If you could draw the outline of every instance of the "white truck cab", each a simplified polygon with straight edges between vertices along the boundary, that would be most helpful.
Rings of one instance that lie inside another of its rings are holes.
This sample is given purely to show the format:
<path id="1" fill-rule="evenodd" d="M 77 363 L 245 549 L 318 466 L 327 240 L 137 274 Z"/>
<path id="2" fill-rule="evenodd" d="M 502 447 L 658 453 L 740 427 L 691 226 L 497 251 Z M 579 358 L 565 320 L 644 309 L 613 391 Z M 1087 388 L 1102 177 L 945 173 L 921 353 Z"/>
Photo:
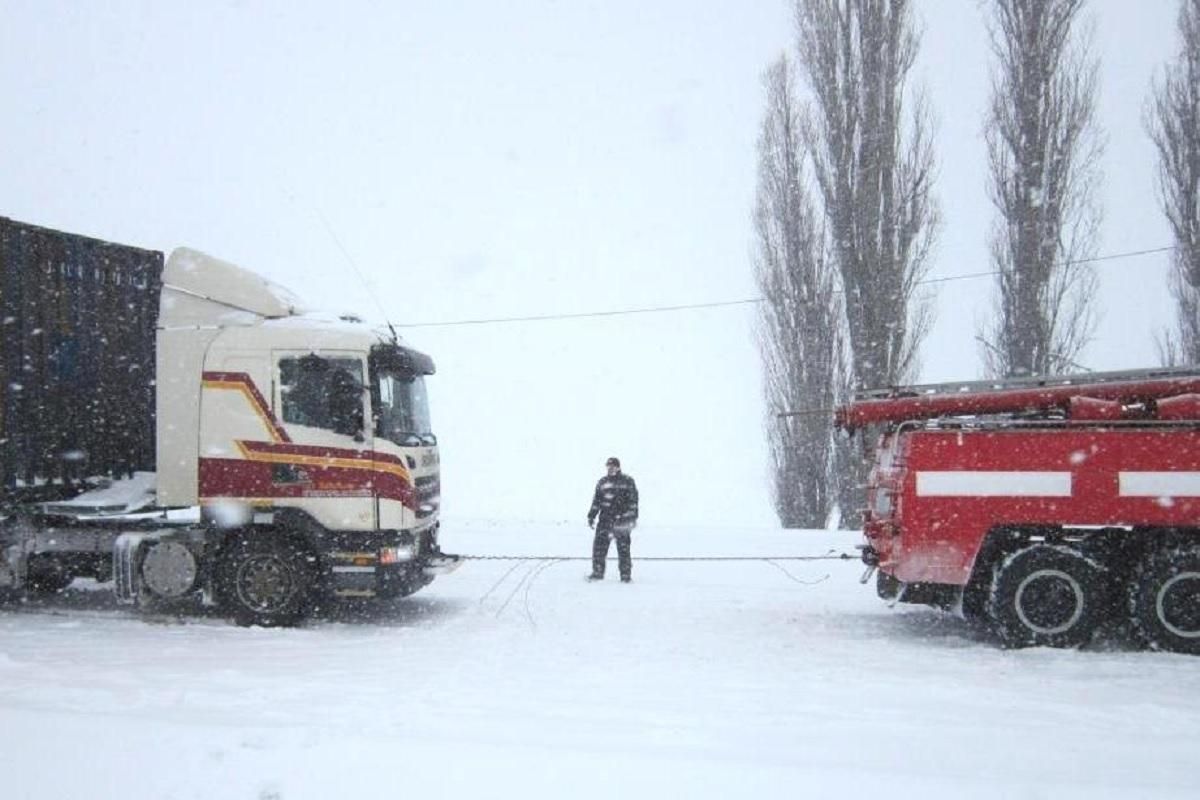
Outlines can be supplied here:
<path id="1" fill-rule="evenodd" d="M 116 593 L 124 600 L 178 600 L 203 591 L 240 623 L 269 625 L 294 623 L 324 598 L 406 596 L 460 563 L 439 549 L 440 465 L 424 380 L 435 372 L 431 358 L 406 346 L 391 331 L 372 328 L 356 318 L 306 311 L 290 292 L 248 271 L 193 250 L 177 248 L 165 262 L 155 343 L 156 468 L 154 508 L 82 519 L 68 502 L 28 509 L 4 531 L 10 585 L 39 573 L 54 587 L 111 551 Z M 190 520 L 172 513 L 192 506 L 200 510 Z"/>

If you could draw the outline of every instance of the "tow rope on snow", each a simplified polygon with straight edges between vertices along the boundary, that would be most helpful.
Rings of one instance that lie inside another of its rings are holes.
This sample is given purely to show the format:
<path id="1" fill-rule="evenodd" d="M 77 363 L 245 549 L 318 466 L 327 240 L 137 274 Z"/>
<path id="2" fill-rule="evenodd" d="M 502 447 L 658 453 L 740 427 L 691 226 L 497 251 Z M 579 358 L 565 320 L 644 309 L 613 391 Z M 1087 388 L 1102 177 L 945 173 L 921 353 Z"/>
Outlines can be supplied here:
<path id="1" fill-rule="evenodd" d="M 725 562 L 758 561 L 770 562 L 777 561 L 860 560 L 859 554 L 841 553 L 823 555 L 801 556 L 662 556 L 658 557 L 644 556 L 633 556 L 632 561 L 666 561 L 691 562 L 702 561 Z M 531 561 L 592 561 L 591 556 L 553 556 L 547 555 L 535 556 L 493 555 L 461 555 L 457 556 L 462 560 Z M 612 556 L 607 560 L 614 560 Z"/>
<path id="2" fill-rule="evenodd" d="M 478 600 L 480 606 L 521 566 L 521 562 L 544 562 L 530 567 L 510 591 L 495 613 L 496 619 L 500 616 L 520 591 L 524 588 L 524 613 L 531 627 L 536 630 L 537 625 L 529 604 L 529 595 L 538 577 L 549 568 L 559 563 L 571 561 L 593 561 L 591 556 L 526 556 L 504 555 L 458 555 L 461 560 L 515 562 Z M 782 572 L 789 580 L 804 586 L 811 586 L 821 583 L 829 578 L 827 574 L 815 580 L 805 580 L 797 577 L 776 561 L 802 561 L 857 560 L 861 557 L 855 554 L 830 552 L 822 555 L 792 556 L 651 556 L 633 557 L 631 561 L 682 562 L 763 562 Z"/>

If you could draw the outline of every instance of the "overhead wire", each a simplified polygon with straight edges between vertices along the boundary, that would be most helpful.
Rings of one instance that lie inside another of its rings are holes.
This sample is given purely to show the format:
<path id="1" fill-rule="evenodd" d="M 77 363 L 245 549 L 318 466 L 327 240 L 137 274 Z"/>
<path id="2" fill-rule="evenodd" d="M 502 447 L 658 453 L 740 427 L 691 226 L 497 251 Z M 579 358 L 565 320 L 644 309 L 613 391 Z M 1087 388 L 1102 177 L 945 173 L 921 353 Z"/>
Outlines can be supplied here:
<path id="1" fill-rule="evenodd" d="M 672 312 L 758 304 L 765 300 L 761 297 L 687 304 L 666 305 L 581 312 L 531 315 L 397 324 L 396 328 L 429 328 L 548 321 Z M 1178 248 L 1174 246 L 1164 246 L 1102 255 L 1059 262 L 1056 266 L 1069 266 L 1088 263 L 1119 260 L 1172 251 Z M 1002 270 L 971 272 L 916 280 L 913 285 L 930 285 L 1000 275 Z"/>
<path id="2" fill-rule="evenodd" d="M 536 315 L 516 317 L 470 319 L 452 321 L 402 324 L 395 326 L 401 328 L 419 328 L 476 325 L 519 322 L 529 322 L 581 318 L 667 312 L 736 305 L 754 304 L 762 302 L 762 298 L 748 298 L 748 299 L 668 306 L 663 306 L 557 314 Z"/>
<path id="3" fill-rule="evenodd" d="M 351 268 L 382 315 L 392 335 L 394 341 L 397 337 L 395 327 L 391 322 L 377 292 L 373 292 L 370 284 L 354 259 L 346 248 L 328 220 L 318 207 L 314 206 L 315 213 L 347 263 Z"/>

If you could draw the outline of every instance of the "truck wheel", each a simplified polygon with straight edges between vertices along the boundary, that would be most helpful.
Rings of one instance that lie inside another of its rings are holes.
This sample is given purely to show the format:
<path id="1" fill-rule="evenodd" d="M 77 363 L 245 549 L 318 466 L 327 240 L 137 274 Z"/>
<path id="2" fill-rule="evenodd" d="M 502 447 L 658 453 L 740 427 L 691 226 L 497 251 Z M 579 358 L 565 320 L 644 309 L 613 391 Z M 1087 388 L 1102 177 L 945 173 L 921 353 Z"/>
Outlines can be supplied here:
<path id="1" fill-rule="evenodd" d="M 1136 573 L 1130 599 L 1132 621 L 1138 633 L 1152 649 L 1200 655 L 1200 546 L 1155 549 L 1145 558 Z"/>
<path id="2" fill-rule="evenodd" d="M 72 583 L 74 577 L 64 564 L 52 557 L 34 555 L 30 560 L 25 587 L 30 593 L 41 595 L 57 594 L 62 591 Z"/>
<path id="3" fill-rule="evenodd" d="M 1011 554 L 996 566 L 988 599 L 988 616 L 1005 643 L 1011 646 L 1076 647 L 1089 641 L 1103 618 L 1108 595 L 1103 568 L 1071 548 L 1037 543 Z"/>
<path id="4" fill-rule="evenodd" d="M 229 545 L 220 557 L 217 576 L 220 601 L 225 611 L 240 625 L 257 625 L 266 627 L 294 625 L 308 613 L 308 602 L 314 582 L 314 573 L 307 552 L 293 542 L 266 534 L 250 534 L 238 538 Z"/>

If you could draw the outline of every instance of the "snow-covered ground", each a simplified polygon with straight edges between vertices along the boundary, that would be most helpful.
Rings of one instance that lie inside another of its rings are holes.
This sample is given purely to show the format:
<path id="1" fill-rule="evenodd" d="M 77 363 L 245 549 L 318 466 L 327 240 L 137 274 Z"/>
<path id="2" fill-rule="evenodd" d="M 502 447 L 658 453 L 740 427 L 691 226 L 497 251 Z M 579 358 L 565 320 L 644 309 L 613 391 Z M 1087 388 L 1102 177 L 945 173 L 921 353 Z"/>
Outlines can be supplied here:
<path id="1" fill-rule="evenodd" d="M 211 616 L 139 619 L 115 607 L 105 593 L 77 585 L 53 602 L 0 605 L 0 795 L 4 798 L 265 798 L 519 797 L 523 798 L 734 797 L 1196 797 L 1195 759 L 1200 745 L 1200 659 L 1102 646 L 1085 651 L 1003 650 L 951 616 L 918 607 L 888 608 L 857 580 L 863 568 L 857 562 L 640 562 L 630 586 L 615 582 L 615 563 L 603 585 L 585 582 L 586 562 L 473 561 L 414 596 L 362 619 L 326 618 L 292 630 L 241 629 Z M 856 535 L 740 529 L 665 529 L 646 526 L 635 531 L 634 556 L 818 554 L 852 549 Z M 584 526 L 450 521 L 442 533 L 446 550 L 474 554 L 587 555 L 591 534 Z"/>

